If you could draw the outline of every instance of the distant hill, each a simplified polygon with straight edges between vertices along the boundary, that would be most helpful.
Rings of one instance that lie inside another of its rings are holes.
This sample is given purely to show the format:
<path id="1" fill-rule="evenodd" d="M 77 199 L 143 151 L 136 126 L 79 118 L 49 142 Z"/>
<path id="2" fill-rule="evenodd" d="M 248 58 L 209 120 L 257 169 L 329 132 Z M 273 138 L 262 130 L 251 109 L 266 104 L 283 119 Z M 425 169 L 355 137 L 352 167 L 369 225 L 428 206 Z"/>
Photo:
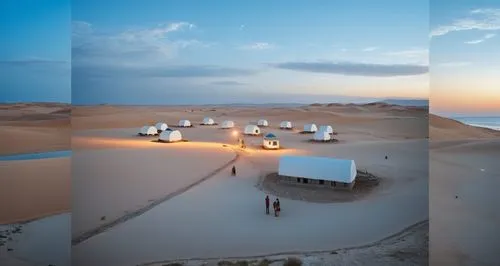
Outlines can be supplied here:
<path id="1" fill-rule="evenodd" d="M 413 106 L 422 107 L 429 106 L 429 101 L 426 99 L 385 99 L 381 101 L 379 102 L 381 102 L 392 105 L 409 106 Z"/>

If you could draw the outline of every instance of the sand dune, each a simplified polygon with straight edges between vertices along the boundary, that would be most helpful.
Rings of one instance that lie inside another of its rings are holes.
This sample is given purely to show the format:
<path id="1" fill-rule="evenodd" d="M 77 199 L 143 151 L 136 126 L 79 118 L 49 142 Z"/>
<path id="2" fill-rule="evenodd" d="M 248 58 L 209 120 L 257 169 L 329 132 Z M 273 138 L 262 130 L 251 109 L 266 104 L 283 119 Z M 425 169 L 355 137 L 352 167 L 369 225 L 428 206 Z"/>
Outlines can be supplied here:
<path id="1" fill-rule="evenodd" d="M 430 113 L 429 118 L 429 132 L 431 140 L 461 140 L 466 139 L 489 138 L 496 138 L 500 137 L 500 131 L 497 131 L 490 129 L 470 126 L 454 120 L 447 118 L 441 117 Z"/>

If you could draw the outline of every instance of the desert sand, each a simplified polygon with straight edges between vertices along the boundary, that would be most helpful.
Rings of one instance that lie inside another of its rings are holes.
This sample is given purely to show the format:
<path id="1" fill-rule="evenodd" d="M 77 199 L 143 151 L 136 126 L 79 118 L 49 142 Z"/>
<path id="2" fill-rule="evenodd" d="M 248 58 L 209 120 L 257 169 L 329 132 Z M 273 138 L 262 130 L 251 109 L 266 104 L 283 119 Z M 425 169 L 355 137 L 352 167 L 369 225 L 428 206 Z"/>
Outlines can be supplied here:
<path id="1" fill-rule="evenodd" d="M 73 241 L 72 260 L 74 265 L 133 265 L 180 259 L 201 259 L 233 257 L 261 256 L 279 253 L 338 249 L 369 244 L 405 230 L 410 226 L 428 220 L 428 121 L 426 109 L 410 108 L 380 104 L 358 105 L 342 105 L 332 104 L 287 108 L 251 108 L 222 106 L 142 107 L 109 106 L 79 107 L 73 108 L 73 184 L 79 187 L 73 199 L 80 206 L 73 209 Z M 267 192 L 258 185 L 263 175 L 277 170 L 280 154 L 306 154 L 355 159 L 359 168 L 381 176 L 384 180 L 374 193 L 358 201 L 322 204 L 290 199 L 281 199 L 283 211 L 278 220 L 264 214 L 263 200 Z M 244 137 L 248 148 L 243 151 L 235 148 L 236 138 L 231 135 L 232 131 L 199 125 L 206 115 L 220 123 L 225 119 L 235 121 L 237 130 L 241 130 L 248 123 L 265 117 L 271 125 L 262 131 L 277 133 L 284 149 L 277 151 L 260 151 L 261 137 Z M 170 144 L 153 143 L 154 137 L 140 137 L 135 135 L 141 126 L 162 121 L 174 126 L 181 119 L 189 119 L 196 127 L 179 130 L 189 142 Z M 339 143 L 322 145 L 307 142 L 313 136 L 299 134 L 303 125 L 311 122 L 332 125 L 338 134 Z M 278 129 L 280 120 L 291 120 L 296 126 L 294 131 L 282 131 Z M 404 262 L 422 261 L 422 252 L 416 252 Z M 230 177 L 231 159 L 237 169 L 237 177 Z M 426 250 L 426 241 L 421 241 L 420 250 Z M 147 208 L 154 202 L 155 208 Z"/>

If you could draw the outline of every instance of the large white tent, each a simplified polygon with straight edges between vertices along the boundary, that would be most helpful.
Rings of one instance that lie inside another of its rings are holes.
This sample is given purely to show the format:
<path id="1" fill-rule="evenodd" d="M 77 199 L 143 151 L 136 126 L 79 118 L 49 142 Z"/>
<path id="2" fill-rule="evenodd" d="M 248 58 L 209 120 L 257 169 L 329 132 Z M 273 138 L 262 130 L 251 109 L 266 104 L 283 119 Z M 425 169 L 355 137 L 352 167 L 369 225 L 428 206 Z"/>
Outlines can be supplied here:
<path id="1" fill-rule="evenodd" d="M 140 129 L 139 134 L 140 135 L 146 136 L 157 135 L 158 133 L 156 127 L 152 126 L 144 126 Z"/>
<path id="2" fill-rule="evenodd" d="M 261 132 L 260 128 L 258 126 L 254 125 L 247 125 L 244 130 L 244 134 L 249 135 L 259 135 Z"/>
<path id="3" fill-rule="evenodd" d="M 215 123 L 215 122 L 212 118 L 208 117 L 205 117 L 203 120 L 203 124 L 206 125 L 214 125 Z"/>
<path id="4" fill-rule="evenodd" d="M 337 158 L 325 157 L 299 156 L 286 155 L 280 157 L 279 164 L 279 175 L 282 176 L 302 178 L 335 182 L 340 182 L 349 184 L 354 182 L 357 174 L 356 166 L 354 160 L 335 159 Z"/>
<path id="5" fill-rule="evenodd" d="M 182 135 L 180 131 L 176 130 L 168 130 L 163 132 L 162 132 L 159 137 L 159 141 L 168 142 L 174 142 L 181 141 L 182 139 Z"/>
<path id="6" fill-rule="evenodd" d="M 264 119 L 259 119 L 261 120 L 258 120 L 257 124 L 258 126 L 267 127 L 269 125 L 268 121 Z"/>
<path id="7" fill-rule="evenodd" d="M 226 129 L 233 128 L 234 126 L 234 122 L 229 120 L 225 120 L 225 122 L 224 120 L 221 126 L 221 128 Z"/>
<path id="8" fill-rule="evenodd" d="M 181 127 L 189 127 L 191 126 L 191 122 L 188 120 L 180 120 L 178 126 Z"/>
<path id="9" fill-rule="evenodd" d="M 324 131 L 318 131 L 314 134 L 313 139 L 316 141 L 327 141 L 331 140 L 331 136 L 328 132 Z"/>
<path id="10" fill-rule="evenodd" d="M 328 133 L 329 134 L 333 134 L 333 130 L 332 126 L 328 125 L 322 125 L 320 126 L 318 131 L 323 131 Z"/>
<path id="11" fill-rule="evenodd" d="M 165 131 L 168 127 L 168 125 L 166 123 L 162 122 L 158 122 L 155 126 L 159 133 L 160 132 Z"/>
<path id="12" fill-rule="evenodd" d="M 291 121 L 282 121 L 280 124 L 280 128 L 283 129 L 290 129 L 292 128 L 292 124 Z"/>
<path id="13" fill-rule="evenodd" d="M 304 130 L 302 131 L 307 132 L 316 132 L 317 130 L 317 126 L 314 124 L 307 124 L 305 125 L 304 126 Z"/>

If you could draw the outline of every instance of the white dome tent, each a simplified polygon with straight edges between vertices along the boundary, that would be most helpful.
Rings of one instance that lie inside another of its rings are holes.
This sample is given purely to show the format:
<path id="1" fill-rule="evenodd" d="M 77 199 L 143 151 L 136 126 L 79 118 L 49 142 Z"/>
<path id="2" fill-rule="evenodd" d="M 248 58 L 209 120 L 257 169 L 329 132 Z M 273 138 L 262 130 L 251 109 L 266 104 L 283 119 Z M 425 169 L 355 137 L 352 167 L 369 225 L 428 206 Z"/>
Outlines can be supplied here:
<path id="1" fill-rule="evenodd" d="M 322 125 L 320 126 L 318 131 L 323 131 L 328 133 L 329 134 L 333 134 L 333 130 L 332 126 L 328 125 Z"/>
<path id="2" fill-rule="evenodd" d="M 161 133 L 161 132 L 166 130 L 168 127 L 168 125 L 166 123 L 162 122 L 158 122 L 155 126 L 158 132 Z"/>
<path id="3" fill-rule="evenodd" d="M 260 126 L 265 127 L 269 126 L 269 125 L 268 121 L 264 119 L 260 119 L 259 121 L 258 119 L 257 125 Z"/>
<path id="4" fill-rule="evenodd" d="M 203 120 L 203 125 L 214 125 L 215 123 L 215 122 L 212 118 L 208 117 L 205 117 Z"/>
<path id="5" fill-rule="evenodd" d="M 280 124 L 280 129 L 292 129 L 293 127 L 292 128 L 292 123 L 289 121 L 282 121 Z"/>
<path id="6" fill-rule="evenodd" d="M 140 129 L 139 134 L 139 135 L 144 136 L 151 136 L 159 134 L 156 128 L 157 127 L 151 126 L 144 126 Z"/>
<path id="7" fill-rule="evenodd" d="M 188 120 L 180 120 L 178 124 L 179 127 L 191 127 L 191 122 Z"/>
<path id="8" fill-rule="evenodd" d="M 316 125 L 314 124 L 308 124 L 304 125 L 304 130 L 303 130 L 304 132 L 313 133 L 317 131 L 318 130 Z"/>
<path id="9" fill-rule="evenodd" d="M 224 120 L 221 126 L 222 129 L 229 129 L 234 127 L 235 126 L 234 122 L 229 120 L 225 120 L 225 122 Z"/>
<path id="10" fill-rule="evenodd" d="M 247 135 L 260 135 L 261 133 L 261 131 L 259 127 L 255 125 L 247 125 L 244 130 L 244 134 Z"/>
<path id="11" fill-rule="evenodd" d="M 162 132 L 159 137 L 159 141 L 162 142 L 175 142 L 182 141 L 182 135 L 180 131 L 176 130 L 169 130 Z"/>
<path id="12" fill-rule="evenodd" d="M 324 131 L 318 131 L 314 134 L 313 139 L 315 141 L 324 141 L 322 142 L 330 141 L 332 138 L 330 134 L 328 132 Z"/>

